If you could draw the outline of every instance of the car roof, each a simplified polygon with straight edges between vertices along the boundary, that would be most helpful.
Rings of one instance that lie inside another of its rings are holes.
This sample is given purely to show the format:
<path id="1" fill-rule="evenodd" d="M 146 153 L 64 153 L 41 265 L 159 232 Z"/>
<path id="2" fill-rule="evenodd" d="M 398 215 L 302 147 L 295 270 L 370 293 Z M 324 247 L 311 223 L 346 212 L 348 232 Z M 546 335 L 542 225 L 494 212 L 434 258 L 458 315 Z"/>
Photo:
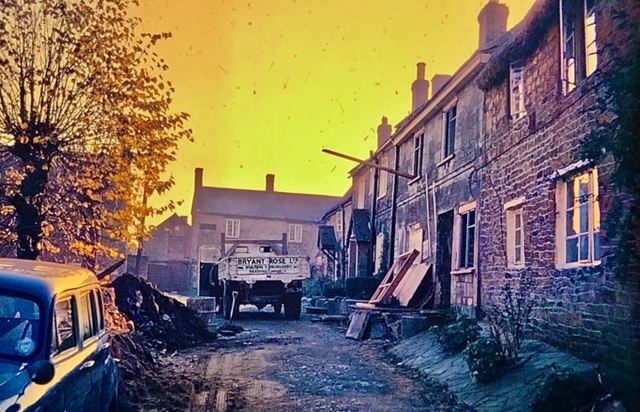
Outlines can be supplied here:
<path id="1" fill-rule="evenodd" d="M 0 289 L 8 289 L 37 296 L 41 298 L 48 299 L 64 291 L 81 287 L 86 285 L 99 284 L 97 277 L 89 270 L 73 266 L 49 262 L 14 259 L 0 259 Z"/>

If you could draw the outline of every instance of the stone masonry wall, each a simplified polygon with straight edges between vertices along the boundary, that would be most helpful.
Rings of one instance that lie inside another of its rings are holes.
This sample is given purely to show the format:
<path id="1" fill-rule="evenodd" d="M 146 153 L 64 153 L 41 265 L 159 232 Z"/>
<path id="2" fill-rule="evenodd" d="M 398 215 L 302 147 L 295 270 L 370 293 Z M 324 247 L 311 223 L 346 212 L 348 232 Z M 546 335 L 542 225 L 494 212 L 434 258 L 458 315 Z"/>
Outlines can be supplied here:
<path id="1" fill-rule="evenodd" d="M 582 357 L 601 362 L 632 375 L 637 373 L 633 368 L 640 360 L 638 306 L 639 299 L 637 274 L 631 274 L 627 283 L 617 280 L 606 257 L 614 248 L 604 237 L 602 251 L 604 257 L 600 265 L 560 271 L 555 266 L 556 218 L 555 183 L 551 178 L 553 172 L 576 161 L 581 140 L 589 133 L 592 122 L 586 110 L 595 104 L 596 92 L 594 86 L 598 80 L 598 71 L 565 96 L 561 93 L 559 74 L 559 29 L 556 25 L 550 31 L 535 54 L 525 62 L 525 87 L 527 116 L 514 123 L 508 114 L 508 80 L 487 92 L 485 99 L 486 134 L 484 143 L 485 153 L 478 167 L 481 180 L 481 217 L 479 221 L 480 267 L 483 305 L 494 303 L 507 278 L 518 276 L 519 271 L 506 269 L 506 229 L 504 203 L 523 196 L 525 264 L 537 283 L 536 291 L 537 305 L 534 315 L 534 326 L 537 337 Z M 604 222 L 611 202 L 611 164 L 598 164 L 601 216 Z"/>

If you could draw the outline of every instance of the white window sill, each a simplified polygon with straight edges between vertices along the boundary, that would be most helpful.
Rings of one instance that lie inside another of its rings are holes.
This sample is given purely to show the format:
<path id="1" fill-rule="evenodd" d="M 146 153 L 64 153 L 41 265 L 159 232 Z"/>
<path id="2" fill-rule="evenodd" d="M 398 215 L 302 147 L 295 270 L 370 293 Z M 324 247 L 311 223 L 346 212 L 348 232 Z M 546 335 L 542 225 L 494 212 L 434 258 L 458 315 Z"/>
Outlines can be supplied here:
<path id="1" fill-rule="evenodd" d="M 440 167 L 450 162 L 455 156 L 455 154 L 451 154 L 440 161 L 440 162 L 435 166 Z"/>
<path id="2" fill-rule="evenodd" d="M 381 200 L 385 198 L 386 197 L 386 193 L 383 194 L 378 196 L 377 199 L 377 200 Z"/>
<path id="3" fill-rule="evenodd" d="M 518 124 L 523 122 L 523 120 L 527 117 L 527 113 L 526 111 L 518 115 L 511 115 L 511 120 L 513 125 L 518 125 Z"/>
<path id="4" fill-rule="evenodd" d="M 559 265 L 556 265 L 556 269 L 562 270 L 563 269 L 575 269 L 585 267 L 595 267 L 601 265 L 602 261 L 598 260 L 599 261 L 587 262 L 577 262 L 567 263 Z"/>
<path id="5" fill-rule="evenodd" d="M 449 273 L 452 275 L 463 275 L 472 274 L 475 272 L 475 268 L 462 268 L 464 269 L 459 269 L 453 270 Z"/>
<path id="6" fill-rule="evenodd" d="M 525 264 L 521 264 L 517 265 L 509 265 L 508 264 L 507 269 L 512 270 L 518 270 L 525 269 Z"/>

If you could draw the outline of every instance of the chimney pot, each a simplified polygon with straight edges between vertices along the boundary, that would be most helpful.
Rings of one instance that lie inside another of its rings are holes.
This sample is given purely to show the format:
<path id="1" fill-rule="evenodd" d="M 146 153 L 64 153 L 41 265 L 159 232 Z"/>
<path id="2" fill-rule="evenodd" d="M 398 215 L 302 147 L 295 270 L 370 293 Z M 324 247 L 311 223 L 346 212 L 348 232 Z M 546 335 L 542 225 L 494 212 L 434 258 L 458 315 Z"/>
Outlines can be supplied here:
<path id="1" fill-rule="evenodd" d="M 392 126 L 388 122 L 388 118 L 384 115 L 381 120 L 381 124 L 377 127 L 378 144 L 378 148 L 382 147 L 383 144 L 391 137 L 392 131 Z"/>
<path id="2" fill-rule="evenodd" d="M 266 189 L 265 187 L 266 192 L 274 192 L 275 190 L 275 175 L 273 174 L 267 174 L 266 177 Z"/>
<path id="3" fill-rule="evenodd" d="M 413 112 L 427 102 L 428 98 L 429 88 L 429 82 L 425 79 L 426 71 L 426 64 L 422 62 L 417 63 L 417 75 L 416 79 L 412 84 L 412 112 Z"/>

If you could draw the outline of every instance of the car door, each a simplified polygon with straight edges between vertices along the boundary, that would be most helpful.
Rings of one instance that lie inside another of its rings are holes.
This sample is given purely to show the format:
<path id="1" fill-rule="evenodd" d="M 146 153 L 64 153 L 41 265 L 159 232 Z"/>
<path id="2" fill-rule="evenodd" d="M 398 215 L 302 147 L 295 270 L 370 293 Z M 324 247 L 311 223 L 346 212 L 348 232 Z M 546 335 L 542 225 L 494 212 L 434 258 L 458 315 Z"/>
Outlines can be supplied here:
<path id="1" fill-rule="evenodd" d="M 118 373 L 115 361 L 111 355 L 111 347 L 110 338 L 106 331 L 104 308 L 101 292 L 99 288 L 95 288 L 92 293 L 93 299 L 92 303 L 94 311 L 98 341 L 98 349 L 95 356 L 96 366 L 92 374 L 92 378 L 97 385 L 96 389 L 99 393 L 100 404 L 99 411 L 108 411 L 110 406 L 116 395 L 117 387 L 117 379 Z"/>
<path id="2" fill-rule="evenodd" d="M 89 412 L 94 410 L 93 384 L 91 377 L 91 370 L 92 364 L 82 346 L 81 321 L 82 310 L 76 295 L 62 296 L 56 300 L 54 315 L 55 334 L 52 344 L 52 358 L 55 368 L 55 373 L 59 378 L 59 389 L 64 395 L 64 404 L 67 412 Z"/>

